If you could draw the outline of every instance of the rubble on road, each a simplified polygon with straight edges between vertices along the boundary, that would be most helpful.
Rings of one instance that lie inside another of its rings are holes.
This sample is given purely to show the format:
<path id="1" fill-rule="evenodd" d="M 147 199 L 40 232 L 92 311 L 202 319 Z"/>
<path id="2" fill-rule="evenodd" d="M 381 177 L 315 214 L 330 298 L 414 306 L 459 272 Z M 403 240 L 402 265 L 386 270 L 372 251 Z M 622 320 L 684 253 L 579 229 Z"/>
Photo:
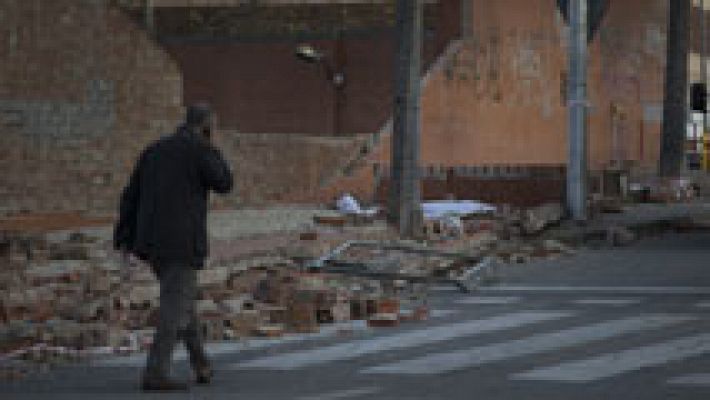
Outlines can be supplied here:
<path id="1" fill-rule="evenodd" d="M 484 280 L 493 278 L 495 266 L 570 254 L 574 251 L 561 242 L 526 237 L 558 222 L 561 215 L 559 205 L 547 205 L 534 210 L 518 211 L 507 209 L 460 215 L 445 214 L 429 225 L 424 241 L 401 241 L 384 223 L 358 224 L 350 220 L 304 229 L 273 243 L 279 243 L 267 251 L 215 254 L 198 274 L 200 293 L 196 305 L 205 338 L 211 341 L 234 340 L 246 337 L 272 338 L 295 333 L 317 332 L 322 324 L 361 320 L 371 327 L 387 327 L 428 318 L 427 284 L 441 277 L 465 290 L 472 290 Z M 157 317 L 159 284 L 148 266 L 137 262 L 126 265 L 112 249 L 109 239 L 82 233 L 70 233 L 59 235 L 1 232 L 0 237 L 0 368 L 0 379 L 18 379 L 44 365 L 145 351 L 150 344 Z M 362 266 L 370 271 L 394 273 L 386 279 L 347 273 L 330 273 L 322 267 L 334 260 Z M 348 246 L 354 242 L 371 243 L 367 246 Z M 338 216 L 324 215 L 325 220 L 336 221 Z M 231 246 L 245 243 L 236 239 Z M 224 244 L 216 247 L 229 250 Z"/>
<path id="2" fill-rule="evenodd" d="M 609 246 L 615 247 L 616 246 L 626 246 L 632 243 L 636 240 L 636 234 L 630 230 L 626 228 L 618 226 L 608 227 L 606 234 L 606 238 Z"/>

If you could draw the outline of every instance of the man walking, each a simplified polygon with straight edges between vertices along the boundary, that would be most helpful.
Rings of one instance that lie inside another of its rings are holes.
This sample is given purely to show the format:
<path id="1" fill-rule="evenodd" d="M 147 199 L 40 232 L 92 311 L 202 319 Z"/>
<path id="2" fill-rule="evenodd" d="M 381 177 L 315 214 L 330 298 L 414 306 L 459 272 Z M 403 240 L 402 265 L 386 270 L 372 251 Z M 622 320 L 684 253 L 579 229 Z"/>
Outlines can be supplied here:
<path id="1" fill-rule="evenodd" d="M 185 122 L 174 134 L 164 137 L 150 145 L 144 150 L 121 197 L 119 218 L 114 235 L 114 247 L 149 262 L 160 283 L 160 298 L 159 319 L 143 377 L 142 388 L 146 391 L 166 391 L 187 390 L 188 385 L 169 379 L 173 349 L 178 339 L 184 340 L 197 383 L 206 384 L 211 381 L 212 370 L 204 352 L 200 326 L 194 307 L 197 294 L 197 270 L 201 269 L 208 251 L 206 222 L 208 191 L 227 193 L 232 190 L 233 178 L 230 169 L 220 153 L 211 143 L 211 134 L 215 124 L 215 119 L 208 105 L 200 104 L 188 108 Z"/>

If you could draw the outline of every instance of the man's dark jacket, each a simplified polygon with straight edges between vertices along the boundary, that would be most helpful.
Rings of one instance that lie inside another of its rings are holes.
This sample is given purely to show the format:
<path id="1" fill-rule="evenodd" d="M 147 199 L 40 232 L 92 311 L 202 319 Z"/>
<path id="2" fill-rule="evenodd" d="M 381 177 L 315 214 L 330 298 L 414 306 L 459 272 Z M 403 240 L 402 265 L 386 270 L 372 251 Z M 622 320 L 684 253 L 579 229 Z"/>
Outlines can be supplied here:
<path id="1" fill-rule="evenodd" d="M 196 268 L 201 268 L 208 253 L 207 234 L 207 202 L 209 189 L 222 194 L 232 190 L 233 180 L 232 173 L 219 151 L 200 135 L 182 126 L 176 133 L 156 141 L 144 150 L 121 197 L 119 219 L 114 231 L 114 248 L 127 250 L 142 259 L 158 265 L 163 262 L 181 261 L 190 263 Z"/>

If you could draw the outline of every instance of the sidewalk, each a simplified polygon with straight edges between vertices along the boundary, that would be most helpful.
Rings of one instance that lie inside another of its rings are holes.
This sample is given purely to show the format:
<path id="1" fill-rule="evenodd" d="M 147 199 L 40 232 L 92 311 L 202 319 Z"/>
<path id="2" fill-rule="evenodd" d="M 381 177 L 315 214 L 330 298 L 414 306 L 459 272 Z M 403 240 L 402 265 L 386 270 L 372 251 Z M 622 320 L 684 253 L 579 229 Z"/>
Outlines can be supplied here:
<path id="1" fill-rule="evenodd" d="M 693 227 L 697 229 L 710 228 L 710 201 L 704 200 L 690 203 L 672 203 L 668 204 L 648 203 L 625 205 L 622 213 L 602 213 L 581 226 L 569 221 L 554 229 L 548 231 L 544 236 L 574 243 L 581 243 L 589 240 L 600 239 L 606 239 L 610 231 L 616 229 L 624 229 L 633 233 L 637 236 L 641 236 L 665 230 L 674 230 Z"/>

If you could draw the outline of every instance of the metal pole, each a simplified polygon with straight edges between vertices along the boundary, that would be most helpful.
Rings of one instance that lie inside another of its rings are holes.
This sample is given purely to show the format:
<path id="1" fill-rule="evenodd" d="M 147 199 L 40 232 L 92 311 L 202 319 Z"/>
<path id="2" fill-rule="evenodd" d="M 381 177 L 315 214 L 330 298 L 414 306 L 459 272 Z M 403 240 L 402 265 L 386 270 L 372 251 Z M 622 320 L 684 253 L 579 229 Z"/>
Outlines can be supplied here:
<path id="1" fill-rule="evenodd" d="M 145 21 L 146 29 L 149 33 L 154 34 L 155 32 L 155 27 L 154 4 L 154 0 L 145 0 Z"/>
<path id="2" fill-rule="evenodd" d="M 708 81 L 707 48 L 706 27 L 706 13 L 705 9 L 706 5 L 706 0 L 701 0 L 700 5 L 700 12 L 701 16 L 700 21 L 700 30 L 701 40 L 700 59 L 701 81 L 707 89 Z M 705 143 L 706 142 L 707 122 L 707 104 L 705 104 L 702 115 L 702 133 L 700 138 L 701 144 L 701 152 L 703 167 L 703 169 L 707 171 L 709 166 L 708 163 L 708 150 Z"/>
<path id="3" fill-rule="evenodd" d="M 461 37 L 464 39 L 468 39 L 472 37 L 473 33 L 473 0 L 461 0 Z"/>
<path id="4" fill-rule="evenodd" d="M 393 129 L 391 186 L 390 191 L 390 218 L 398 225 L 401 236 L 408 237 L 417 237 L 421 232 L 421 195 L 419 161 L 420 151 L 420 96 L 421 74 L 421 56 L 423 5 L 422 0 L 397 0 L 397 20 L 396 41 L 398 48 L 397 53 L 395 78 L 394 117 Z"/>
<path id="5" fill-rule="evenodd" d="M 688 118 L 687 96 L 688 84 L 688 63 L 689 35 L 691 0 L 669 0 L 667 53 L 664 95 L 664 102 L 661 147 L 659 167 L 659 175 L 664 178 L 676 178 L 680 177 L 684 156 L 684 147 L 686 140 L 686 133 Z"/>
<path id="6" fill-rule="evenodd" d="M 336 35 L 334 64 L 335 64 L 334 70 L 331 79 L 331 83 L 333 86 L 334 93 L 333 124 L 334 135 L 338 136 L 342 134 L 342 115 L 343 97 L 344 93 L 343 82 L 340 80 L 344 77 L 343 72 L 344 66 L 344 53 L 343 32 L 342 28 L 339 28 Z"/>
<path id="7" fill-rule="evenodd" d="M 582 222 L 587 220 L 587 89 L 586 77 L 587 71 L 587 0 L 570 0 L 569 5 L 570 25 L 569 48 L 569 77 L 570 81 L 568 87 L 569 129 L 569 153 L 567 177 L 567 205 L 571 216 L 575 221 Z"/>

